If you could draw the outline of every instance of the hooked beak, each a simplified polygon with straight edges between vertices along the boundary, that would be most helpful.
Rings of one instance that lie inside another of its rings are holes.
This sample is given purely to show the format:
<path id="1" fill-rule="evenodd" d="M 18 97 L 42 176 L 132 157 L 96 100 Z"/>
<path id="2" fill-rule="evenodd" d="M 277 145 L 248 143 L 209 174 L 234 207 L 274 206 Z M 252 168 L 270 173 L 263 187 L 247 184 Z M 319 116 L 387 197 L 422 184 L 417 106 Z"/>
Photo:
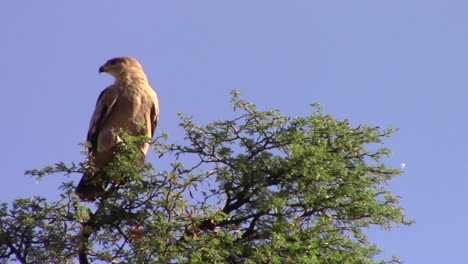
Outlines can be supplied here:
<path id="1" fill-rule="evenodd" d="M 99 73 L 105 72 L 105 70 L 103 66 L 102 65 L 99 69 Z"/>

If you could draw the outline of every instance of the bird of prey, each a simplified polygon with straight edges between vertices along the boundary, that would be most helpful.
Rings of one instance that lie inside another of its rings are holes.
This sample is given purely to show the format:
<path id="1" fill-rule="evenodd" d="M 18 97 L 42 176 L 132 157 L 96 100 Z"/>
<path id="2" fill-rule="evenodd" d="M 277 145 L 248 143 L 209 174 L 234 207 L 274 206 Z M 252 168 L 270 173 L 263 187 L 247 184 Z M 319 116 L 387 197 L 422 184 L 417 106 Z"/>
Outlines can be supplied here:
<path id="1" fill-rule="evenodd" d="M 99 73 L 105 72 L 111 74 L 115 79 L 114 83 L 101 92 L 97 101 L 95 109 L 90 122 L 87 138 L 90 145 L 89 152 L 90 153 L 88 163 L 92 165 L 93 170 L 89 169 L 85 172 L 75 191 L 79 198 L 86 201 L 95 201 L 104 191 L 108 182 L 104 181 L 105 177 L 102 170 L 114 157 L 115 146 L 120 141 L 117 134 L 121 129 L 134 136 L 143 136 L 152 137 L 158 123 L 159 117 L 159 102 L 157 94 L 151 87 L 141 65 L 136 59 L 129 57 L 117 57 L 107 61 L 104 65 L 99 68 Z M 149 143 L 139 146 L 143 159 L 148 151 Z"/>

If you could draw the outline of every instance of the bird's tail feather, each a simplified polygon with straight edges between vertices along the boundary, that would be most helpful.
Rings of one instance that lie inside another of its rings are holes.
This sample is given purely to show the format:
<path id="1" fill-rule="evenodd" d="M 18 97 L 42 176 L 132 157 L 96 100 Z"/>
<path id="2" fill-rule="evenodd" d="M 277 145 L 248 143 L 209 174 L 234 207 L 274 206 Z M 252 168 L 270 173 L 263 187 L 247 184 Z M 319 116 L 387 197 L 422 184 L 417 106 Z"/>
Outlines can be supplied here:
<path id="1" fill-rule="evenodd" d="M 102 196 L 105 190 L 105 186 L 102 181 L 103 177 L 102 172 L 85 172 L 75 191 L 75 192 L 80 199 L 86 201 L 95 201 L 98 197 Z"/>

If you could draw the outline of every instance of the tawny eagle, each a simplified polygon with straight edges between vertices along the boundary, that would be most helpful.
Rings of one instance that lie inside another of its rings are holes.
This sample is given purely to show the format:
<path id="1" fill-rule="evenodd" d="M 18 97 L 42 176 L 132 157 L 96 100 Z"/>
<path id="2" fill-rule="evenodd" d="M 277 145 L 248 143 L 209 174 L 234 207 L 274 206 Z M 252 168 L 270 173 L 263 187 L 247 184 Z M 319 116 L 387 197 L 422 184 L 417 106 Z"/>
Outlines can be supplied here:
<path id="1" fill-rule="evenodd" d="M 84 174 L 76 189 L 76 193 L 82 200 L 93 201 L 101 195 L 109 182 L 104 181 L 105 178 L 102 169 L 113 159 L 114 155 L 115 147 L 119 140 L 118 136 L 118 132 L 123 130 L 134 136 L 143 136 L 152 137 L 158 123 L 159 117 L 159 103 L 157 94 L 150 85 L 141 65 L 136 59 L 129 57 L 117 57 L 107 61 L 104 65 L 99 68 L 100 73 L 105 72 L 111 74 L 115 79 L 114 83 L 101 92 L 98 98 L 95 109 L 90 122 L 87 138 L 90 144 L 88 164 L 95 169 L 88 169 Z M 148 150 L 150 144 L 143 144 L 139 148 L 141 149 L 143 160 Z"/>

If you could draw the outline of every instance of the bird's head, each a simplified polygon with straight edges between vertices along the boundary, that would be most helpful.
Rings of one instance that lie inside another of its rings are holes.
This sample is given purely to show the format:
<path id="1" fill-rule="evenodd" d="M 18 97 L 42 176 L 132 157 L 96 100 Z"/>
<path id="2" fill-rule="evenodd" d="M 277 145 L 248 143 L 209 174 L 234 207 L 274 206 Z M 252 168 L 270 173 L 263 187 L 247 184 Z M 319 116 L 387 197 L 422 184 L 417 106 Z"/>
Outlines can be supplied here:
<path id="1" fill-rule="evenodd" d="M 105 72 L 110 74 L 116 78 L 118 80 L 122 78 L 125 74 L 135 70 L 142 71 L 142 67 L 139 62 L 135 59 L 130 57 L 117 57 L 109 60 L 103 65 L 99 68 L 99 73 Z"/>

